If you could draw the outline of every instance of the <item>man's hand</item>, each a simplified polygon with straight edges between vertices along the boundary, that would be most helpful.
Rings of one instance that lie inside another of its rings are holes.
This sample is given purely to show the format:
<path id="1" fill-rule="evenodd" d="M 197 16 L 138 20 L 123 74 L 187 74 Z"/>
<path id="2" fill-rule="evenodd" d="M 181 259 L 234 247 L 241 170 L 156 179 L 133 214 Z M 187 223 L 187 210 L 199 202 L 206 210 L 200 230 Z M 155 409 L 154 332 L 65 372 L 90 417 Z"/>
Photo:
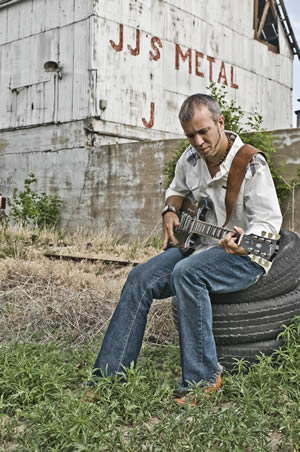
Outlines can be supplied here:
<path id="1" fill-rule="evenodd" d="M 237 246 L 236 240 L 237 242 L 238 238 L 234 236 L 234 232 L 229 232 L 221 241 L 220 239 L 219 245 L 229 254 L 243 255 L 247 255 L 248 253 L 244 248 L 238 245 Z M 244 233 L 243 229 L 238 227 L 234 226 L 234 230 L 240 234 Z"/>
<path id="2" fill-rule="evenodd" d="M 175 238 L 174 233 L 174 229 L 175 227 L 180 225 L 180 222 L 178 217 L 175 213 L 171 212 L 167 212 L 163 217 L 163 244 L 162 248 L 165 250 L 168 246 L 168 242 L 170 241 L 176 245 L 178 244 L 178 240 Z"/>

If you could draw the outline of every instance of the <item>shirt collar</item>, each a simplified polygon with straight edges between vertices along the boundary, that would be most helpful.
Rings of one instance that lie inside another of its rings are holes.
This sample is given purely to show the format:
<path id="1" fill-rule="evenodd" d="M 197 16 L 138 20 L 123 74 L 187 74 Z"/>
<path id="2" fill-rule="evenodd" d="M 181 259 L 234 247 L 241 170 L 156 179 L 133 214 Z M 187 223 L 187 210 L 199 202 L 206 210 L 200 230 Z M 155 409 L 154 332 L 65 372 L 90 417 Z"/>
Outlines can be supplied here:
<path id="1" fill-rule="evenodd" d="M 233 141 L 233 143 L 227 158 L 225 160 L 220 167 L 224 166 L 227 170 L 230 167 L 232 160 L 233 157 L 242 144 L 243 144 L 240 138 L 236 133 L 229 131 L 225 131 L 226 135 L 229 135 Z M 186 155 L 187 155 L 186 159 L 189 164 L 194 167 L 197 165 L 197 160 L 202 159 L 199 153 L 194 149 L 192 145 L 189 145 L 186 151 Z M 228 158 L 229 156 L 232 157 L 232 158 Z"/>

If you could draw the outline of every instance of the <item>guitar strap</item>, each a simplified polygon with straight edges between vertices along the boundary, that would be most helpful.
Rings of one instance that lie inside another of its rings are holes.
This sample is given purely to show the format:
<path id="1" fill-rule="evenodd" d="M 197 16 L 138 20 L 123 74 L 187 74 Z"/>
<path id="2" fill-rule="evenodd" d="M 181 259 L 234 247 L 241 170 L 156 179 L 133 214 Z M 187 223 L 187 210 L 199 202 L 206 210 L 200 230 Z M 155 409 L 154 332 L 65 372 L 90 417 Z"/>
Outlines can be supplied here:
<path id="1" fill-rule="evenodd" d="M 264 154 L 262 152 L 248 144 L 244 144 L 239 150 L 236 154 L 232 161 L 228 176 L 227 182 L 227 186 L 225 198 L 226 215 L 226 219 L 223 227 L 228 223 L 232 215 L 236 202 L 240 189 L 242 183 L 246 173 L 247 168 L 252 157 L 258 153 Z"/>

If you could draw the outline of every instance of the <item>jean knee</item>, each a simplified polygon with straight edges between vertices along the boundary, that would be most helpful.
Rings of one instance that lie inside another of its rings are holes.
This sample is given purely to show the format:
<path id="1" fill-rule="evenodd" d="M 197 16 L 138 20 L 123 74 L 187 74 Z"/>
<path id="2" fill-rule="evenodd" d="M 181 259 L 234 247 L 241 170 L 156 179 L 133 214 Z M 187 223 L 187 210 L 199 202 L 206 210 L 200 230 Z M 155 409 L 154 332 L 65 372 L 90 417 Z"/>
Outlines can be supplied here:
<path id="1" fill-rule="evenodd" d="M 181 284 L 181 282 L 187 281 L 190 277 L 190 266 L 191 265 L 187 264 L 187 260 L 182 260 L 176 264 L 173 270 L 171 277 L 171 279 L 173 287 L 176 287 L 177 284 Z"/>
<path id="2" fill-rule="evenodd" d="M 134 286 L 140 285 L 145 278 L 145 271 L 142 269 L 143 265 L 138 265 L 132 269 L 129 273 L 127 277 L 126 283 L 128 283 Z"/>

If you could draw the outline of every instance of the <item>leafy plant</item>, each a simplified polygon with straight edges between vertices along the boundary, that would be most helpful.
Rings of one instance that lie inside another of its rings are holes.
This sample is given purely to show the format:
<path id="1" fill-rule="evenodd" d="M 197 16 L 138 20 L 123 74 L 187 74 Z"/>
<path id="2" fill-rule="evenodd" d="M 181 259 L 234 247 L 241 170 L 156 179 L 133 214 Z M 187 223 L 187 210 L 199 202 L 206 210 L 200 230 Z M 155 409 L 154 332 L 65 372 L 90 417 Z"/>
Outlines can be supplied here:
<path id="1" fill-rule="evenodd" d="M 62 204 L 62 202 L 58 196 L 54 195 L 48 195 L 44 192 L 40 194 L 32 190 L 31 185 L 37 182 L 37 179 L 33 173 L 30 173 L 24 182 L 24 190 L 20 191 L 16 188 L 14 189 L 12 199 L 8 199 L 9 213 L 9 217 L 14 219 L 15 223 L 19 223 L 25 226 L 35 226 L 39 228 L 54 226 L 57 224 L 59 217 L 59 209 Z"/>
<path id="2" fill-rule="evenodd" d="M 283 168 L 275 168 L 271 160 L 271 154 L 275 151 L 272 134 L 263 128 L 263 118 L 257 111 L 253 116 L 251 115 L 245 118 L 245 114 L 240 106 L 236 104 L 235 100 L 227 100 L 227 96 L 226 85 L 224 84 L 219 88 L 215 82 L 210 82 L 208 88 L 209 94 L 217 100 L 224 117 L 225 129 L 237 133 L 241 138 L 244 143 L 249 144 L 263 152 L 266 156 L 274 182 L 280 203 L 285 200 L 290 191 L 289 187 L 285 182 L 282 176 Z M 189 144 L 188 139 L 184 139 L 179 142 L 173 157 L 169 161 L 164 169 L 164 173 L 167 177 L 167 185 L 169 185 L 174 177 L 176 164 L 182 154 Z"/>

